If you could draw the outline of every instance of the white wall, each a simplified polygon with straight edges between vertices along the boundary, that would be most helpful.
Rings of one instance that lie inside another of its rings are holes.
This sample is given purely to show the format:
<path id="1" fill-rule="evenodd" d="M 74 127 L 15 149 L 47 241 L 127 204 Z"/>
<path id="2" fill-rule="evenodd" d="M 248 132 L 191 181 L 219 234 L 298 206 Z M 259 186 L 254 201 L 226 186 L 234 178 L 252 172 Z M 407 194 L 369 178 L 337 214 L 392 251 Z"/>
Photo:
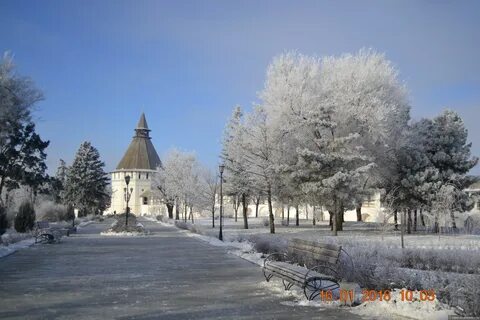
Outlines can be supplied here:
<path id="1" fill-rule="evenodd" d="M 124 213 L 126 208 L 125 193 L 124 189 L 126 188 L 125 178 L 126 174 L 130 176 L 129 193 L 132 188 L 132 192 L 129 203 L 130 211 L 137 215 L 144 215 L 149 213 L 149 206 L 143 205 L 143 200 L 141 196 L 143 193 L 151 190 L 151 185 L 152 177 L 156 172 L 152 170 L 123 170 L 111 172 L 112 191 L 111 207 L 106 210 L 107 213 Z M 152 200 L 149 198 L 148 203 Z"/>

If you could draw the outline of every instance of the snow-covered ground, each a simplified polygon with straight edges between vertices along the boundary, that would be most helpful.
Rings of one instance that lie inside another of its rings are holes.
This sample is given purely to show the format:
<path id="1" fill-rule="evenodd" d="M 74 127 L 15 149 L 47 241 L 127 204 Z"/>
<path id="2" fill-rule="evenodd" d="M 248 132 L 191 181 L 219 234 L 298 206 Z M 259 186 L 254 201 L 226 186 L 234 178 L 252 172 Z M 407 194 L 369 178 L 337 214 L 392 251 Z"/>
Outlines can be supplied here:
<path id="1" fill-rule="evenodd" d="M 17 250 L 31 246 L 35 241 L 30 233 L 18 233 L 13 229 L 9 229 L 1 236 L 0 249 L 0 258 L 7 256 L 17 251 Z"/>
<path id="2" fill-rule="evenodd" d="M 268 226 L 264 225 L 262 218 L 249 218 L 249 230 L 243 229 L 243 221 L 239 218 L 237 223 L 232 219 L 225 219 L 223 229 L 225 242 L 218 240 L 218 219 L 215 230 L 211 228 L 211 219 L 196 219 L 193 231 L 197 233 L 186 232 L 187 235 L 209 243 L 214 246 L 228 247 L 230 253 L 234 254 L 261 267 L 265 256 L 254 249 L 255 245 L 250 240 L 260 236 L 271 237 L 276 241 L 297 238 L 327 242 L 336 242 L 348 245 L 354 243 L 369 247 L 385 247 L 387 251 L 400 247 L 400 234 L 394 231 L 380 232 L 376 224 L 368 223 L 346 222 L 344 231 L 337 237 L 331 237 L 327 222 L 320 222 L 316 226 L 312 226 L 310 221 L 301 221 L 299 227 L 294 226 L 294 221 L 287 227 L 280 225 L 276 226 L 276 234 L 270 236 Z M 401 289 L 394 289 L 391 294 L 392 298 L 389 302 L 384 301 L 364 302 L 351 310 L 361 315 L 389 318 L 436 319 L 447 319 L 449 314 L 455 314 L 450 308 L 436 299 L 432 301 L 421 301 L 417 299 L 410 301 L 400 301 L 399 296 Z M 438 249 L 456 252 L 460 250 L 475 254 L 480 253 L 480 237 L 468 235 L 442 235 L 417 234 L 413 235 L 406 235 L 405 240 L 407 248 L 424 249 L 428 251 Z M 265 283 L 260 284 L 274 294 L 287 295 L 295 298 L 292 305 L 325 308 L 338 307 L 338 302 L 307 301 L 300 290 L 296 289 L 285 291 L 281 282 Z M 174 225 L 172 220 L 165 222 L 158 222 L 167 225 Z M 356 300 L 361 301 L 361 293 L 357 292 Z"/>

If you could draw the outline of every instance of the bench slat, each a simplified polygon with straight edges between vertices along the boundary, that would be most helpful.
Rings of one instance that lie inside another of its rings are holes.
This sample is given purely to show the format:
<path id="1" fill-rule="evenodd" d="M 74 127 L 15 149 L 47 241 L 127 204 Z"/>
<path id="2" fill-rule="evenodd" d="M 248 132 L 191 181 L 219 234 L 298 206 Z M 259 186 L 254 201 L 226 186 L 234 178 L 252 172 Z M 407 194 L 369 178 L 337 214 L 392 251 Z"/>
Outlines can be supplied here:
<path id="1" fill-rule="evenodd" d="M 311 251 L 296 249 L 295 251 L 302 254 L 302 256 L 306 257 L 306 258 L 318 261 L 325 262 L 332 264 L 336 264 L 338 262 L 338 258 L 335 258 L 327 256 L 316 254 L 312 253 Z"/>
<path id="2" fill-rule="evenodd" d="M 294 244 L 290 247 L 292 251 L 298 250 L 311 252 L 313 254 L 321 255 L 334 258 L 338 258 L 340 252 L 318 247 L 315 247 L 297 244 Z"/>
<path id="3" fill-rule="evenodd" d="M 287 274 L 293 278 L 297 278 L 299 282 L 305 282 L 305 276 L 309 270 L 303 267 L 298 266 L 283 262 L 272 262 L 265 265 L 265 269 L 281 274 Z M 328 275 L 322 274 L 316 271 L 310 271 L 308 275 L 311 277 L 320 277 L 326 280 L 330 280 L 335 281 L 335 277 Z"/>
<path id="4" fill-rule="evenodd" d="M 336 251 L 340 251 L 342 247 L 338 245 L 332 244 L 322 243 L 314 241 L 311 241 L 295 238 L 291 240 L 291 242 L 296 244 L 309 246 L 327 249 L 328 250 Z"/>

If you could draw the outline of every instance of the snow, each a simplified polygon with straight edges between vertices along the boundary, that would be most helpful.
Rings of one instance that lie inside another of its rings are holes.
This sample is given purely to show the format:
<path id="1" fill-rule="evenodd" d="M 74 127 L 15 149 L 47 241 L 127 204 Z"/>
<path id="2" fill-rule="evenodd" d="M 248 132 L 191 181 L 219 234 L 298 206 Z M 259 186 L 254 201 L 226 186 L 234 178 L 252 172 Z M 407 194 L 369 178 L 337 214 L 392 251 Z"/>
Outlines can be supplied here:
<path id="1" fill-rule="evenodd" d="M 0 258 L 5 257 L 9 255 L 14 253 L 20 249 L 26 248 L 34 244 L 35 242 L 34 238 L 31 238 L 23 240 L 14 243 L 7 246 L 0 245 Z"/>
<path id="2" fill-rule="evenodd" d="M 285 291 L 281 282 L 274 278 L 268 283 L 262 281 L 259 285 L 265 290 L 280 297 L 287 298 L 282 304 L 297 307 L 312 307 L 321 309 L 330 308 L 349 308 L 349 310 L 362 316 L 395 319 L 402 319 L 406 317 L 413 319 L 447 319 L 449 314 L 455 314 L 447 305 L 443 304 L 436 299 L 432 302 L 416 300 L 402 302 L 399 296 L 402 289 L 395 289 L 392 293 L 392 299 L 388 302 L 382 301 L 366 302 L 362 303 L 362 294 L 358 284 L 342 282 L 340 288 L 350 290 L 352 287 L 355 291 L 355 302 L 360 305 L 354 307 L 344 306 L 340 301 L 322 301 L 318 299 L 309 302 L 301 289 L 294 287 L 289 291 Z M 240 235 L 251 235 L 268 233 L 268 228 L 261 226 L 260 219 L 249 219 L 251 229 L 245 230 L 236 228 L 243 222 L 235 223 L 228 219 L 225 224 L 224 235 L 225 241 L 221 241 L 214 237 L 182 230 L 185 235 L 205 242 L 213 246 L 226 248 L 227 252 L 262 267 L 265 255 L 254 250 L 254 244 L 249 241 L 235 241 L 240 238 L 249 239 Z M 318 229 L 312 229 L 311 225 L 301 227 L 280 228 L 276 230 L 283 236 L 289 237 L 293 236 L 313 240 L 317 240 L 324 235 L 320 233 Z M 452 238 L 440 242 L 441 246 L 463 248 L 467 250 L 478 249 L 478 237 L 465 236 Z M 438 247 L 438 236 L 419 236 L 411 236 L 409 243 L 418 247 L 434 247 L 436 241 Z M 344 237 L 346 241 L 379 243 L 379 236 L 360 233 L 353 237 Z M 206 231 L 201 230 L 212 222 L 208 219 L 197 219 L 195 229 L 207 233 L 212 233 L 212 230 Z M 398 238 L 393 235 L 384 239 L 386 246 L 397 247 Z M 171 227 L 174 221 L 162 222 L 151 217 L 147 217 L 149 221 L 154 221 L 165 226 Z M 359 229 L 369 229 L 365 226 L 354 222 L 355 227 L 362 227 Z M 418 297 L 418 292 L 414 292 L 414 297 Z"/>
<path id="3" fill-rule="evenodd" d="M 100 233 L 100 235 L 105 236 L 123 237 L 127 236 L 127 237 L 146 236 L 147 234 L 148 233 L 140 232 L 116 232 L 108 231 L 104 231 Z"/>
<path id="4" fill-rule="evenodd" d="M 79 224 L 78 227 L 81 228 L 85 227 L 95 222 L 91 220 L 89 221 L 84 221 Z"/>

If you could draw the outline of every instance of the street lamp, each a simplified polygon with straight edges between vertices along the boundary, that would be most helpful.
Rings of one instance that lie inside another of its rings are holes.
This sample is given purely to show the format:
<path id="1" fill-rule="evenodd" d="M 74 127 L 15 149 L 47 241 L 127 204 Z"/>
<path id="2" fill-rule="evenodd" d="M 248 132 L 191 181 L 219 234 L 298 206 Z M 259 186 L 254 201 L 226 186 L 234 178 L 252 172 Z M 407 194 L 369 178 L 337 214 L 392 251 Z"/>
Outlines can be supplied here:
<path id="1" fill-rule="evenodd" d="M 128 226 L 128 222 L 129 206 L 129 202 L 131 195 L 133 191 L 133 188 L 130 188 L 130 193 L 128 187 L 130 181 L 130 177 L 131 176 L 127 175 L 125 177 L 125 182 L 127 187 L 126 190 L 125 199 L 126 197 L 126 215 L 125 226 Z"/>
<path id="2" fill-rule="evenodd" d="M 219 164 L 220 180 L 220 223 L 219 236 L 219 240 L 223 241 L 223 232 L 222 228 L 223 224 L 223 192 L 222 188 L 223 184 L 223 174 L 225 166 L 222 163 L 220 166 Z"/>

